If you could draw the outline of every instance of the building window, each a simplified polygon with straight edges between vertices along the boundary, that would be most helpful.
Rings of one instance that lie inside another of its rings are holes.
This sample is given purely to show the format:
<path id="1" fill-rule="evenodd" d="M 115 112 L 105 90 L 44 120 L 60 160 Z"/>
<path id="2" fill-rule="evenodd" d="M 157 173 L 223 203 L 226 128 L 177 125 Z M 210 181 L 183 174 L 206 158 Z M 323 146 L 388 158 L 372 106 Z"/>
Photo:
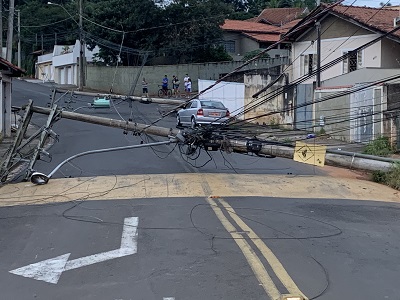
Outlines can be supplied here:
<path id="1" fill-rule="evenodd" d="M 301 61 L 300 59 L 301 67 L 301 76 L 305 75 L 310 74 L 315 70 L 316 70 L 317 56 L 316 54 L 306 54 L 301 56 Z"/>
<path id="2" fill-rule="evenodd" d="M 236 52 L 235 47 L 235 41 L 224 41 L 224 48 L 226 52 L 230 53 L 234 53 Z"/>
<path id="3" fill-rule="evenodd" d="M 362 51 L 354 52 L 347 51 L 343 51 L 343 55 L 344 55 L 350 52 L 350 54 L 347 58 L 343 60 L 343 74 L 351 72 L 361 68 L 363 65 L 363 60 Z"/>

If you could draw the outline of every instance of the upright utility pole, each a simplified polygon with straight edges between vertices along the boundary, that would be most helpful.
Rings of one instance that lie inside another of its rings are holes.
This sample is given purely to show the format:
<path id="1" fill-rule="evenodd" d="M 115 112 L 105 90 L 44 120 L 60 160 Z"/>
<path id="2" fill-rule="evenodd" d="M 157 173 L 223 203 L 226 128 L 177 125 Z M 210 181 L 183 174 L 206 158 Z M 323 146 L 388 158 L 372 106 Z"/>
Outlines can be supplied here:
<path id="1" fill-rule="evenodd" d="M 316 80 L 316 86 L 318 89 L 321 85 L 321 26 L 320 22 L 316 22 L 317 40 L 317 61 L 316 65 L 317 69 Z"/>
<path id="2" fill-rule="evenodd" d="M 2 5 L 0 5 L 0 57 L 4 58 L 3 57 L 3 20 L 2 22 L 3 10 Z"/>
<path id="3" fill-rule="evenodd" d="M 7 42 L 6 61 L 7 59 L 10 63 L 12 60 L 12 52 L 13 36 L 14 16 L 14 0 L 10 0 L 9 5 L 8 27 L 7 34 Z"/>
<path id="4" fill-rule="evenodd" d="M 82 17 L 83 13 L 82 2 L 84 0 L 79 0 L 79 29 L 80 35 L 79 33 L 80 43 L 79 62 L 79 90 L 81 91 L 83 90 L 84 82 L 84 60 L 83 55 L 84 51 L 83 32 L 83 22 Z"/>
<path id="5" fill-rule="evenodd" d="M 21 67 L 21 32 L 20 15 L 20 10 L 17 10 L 18 22 L 18 62 L 17 64 L 20 69 Z"/>

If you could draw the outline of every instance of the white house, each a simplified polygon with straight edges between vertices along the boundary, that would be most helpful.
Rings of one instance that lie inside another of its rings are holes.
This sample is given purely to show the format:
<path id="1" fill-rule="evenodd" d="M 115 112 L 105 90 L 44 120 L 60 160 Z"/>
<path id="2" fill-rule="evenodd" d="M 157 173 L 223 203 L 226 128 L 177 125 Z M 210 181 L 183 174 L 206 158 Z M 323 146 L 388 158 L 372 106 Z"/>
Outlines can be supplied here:
<path id="1" fill-rule="evenodd" d="M 366 44 L 380 37 L 377 42 L 363 49 L 353 53 L 348 57 L 321 73 L 321 87 L 315 89 L 316 75 L 297 86 L 295 102 L 295 127 L 324 132 L 341 139 L 354 142 L 367 142 L 383 135 L 389 137 L 392 142 L 399 145 L 400 135 L 398 128 L 400 115 L 400 110 L 393 92 L 397 87 L 398 80 L 372 85 L 378 81 L 400 73 L 400 29 L 385 37 L 381 37 L 398 26 L 400 18 L 398 10 L 339 5 L 326 9 L 328 5 L 321 5 L 289 31 L 292 47 L 292 59 L 293 63 L 291 81 L 296 80 L 316 70 L 317 60 L 317 34 L 315 24 L 319 21 L 321 28 L 321 67 Z M 372 83 L 367 89 L 357 89 L 368 83 Z M 348 93 L 347 95 L 335 96 L 340 91 Z M 331 100 L 323 100 L 330 96 Z M 303 105 L 314 102 L 312 105 Z"/>
<path id="2" fill-rule="evenodd" d="M 321 67 L 345 54 L 379 37 L 383 34 L 393 29 L 399 17 L 399 12 L 394 10 L 352 6 L 338 5 L 325 12 L 318 19 L 321 25 Z M 362 50 L 321 73 L 322 81 L 364 68 L 400 68 L 398 53 L 400 53 L 400 30 Z M 325 7 L 321 6 L 290 30 L 288 34 L 292 31 L 297 31 L 291 35 L 292 43 L 292 56 L 293 66 L 292 79 L 295 80 L 315 69 L 317 64 L 316 21 L 308 22 Z M 316 80 L 315 76 L 303 83 L 311 83 Z"/>
<path id="3" fill-rule="evenodd" d="M 79 77 L 79 61 L 80 43 L 78 39 L 74 45 L 55 45 L 54 48 L 53 53 L 38 56 L 38 60 L 36 64 L 36 78 L 46 81 L 53 81 L 59 84 L 69 84 L 78 85 Z M 97 46 L 91 51 L 86 48 L 84 55 L 86 62 L 93 62 L 93 55 L 99 52 L 99 48 Z"/>

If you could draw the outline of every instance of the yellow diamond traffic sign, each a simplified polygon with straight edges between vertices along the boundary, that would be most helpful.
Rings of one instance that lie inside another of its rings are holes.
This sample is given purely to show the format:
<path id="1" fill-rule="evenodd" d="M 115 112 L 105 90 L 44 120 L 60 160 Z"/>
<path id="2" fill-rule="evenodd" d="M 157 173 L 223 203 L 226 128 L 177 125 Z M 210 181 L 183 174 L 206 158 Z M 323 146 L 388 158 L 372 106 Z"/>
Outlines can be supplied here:
<path id="1" fill-rule="evenodd" d="M 297 141 L 296 143 L 293 160 L 300 162 L 314 165 L 319 166 L 324 166 L 326 150 L 326 146 L 313 144 L 308 144 L 301 142 Z"/>

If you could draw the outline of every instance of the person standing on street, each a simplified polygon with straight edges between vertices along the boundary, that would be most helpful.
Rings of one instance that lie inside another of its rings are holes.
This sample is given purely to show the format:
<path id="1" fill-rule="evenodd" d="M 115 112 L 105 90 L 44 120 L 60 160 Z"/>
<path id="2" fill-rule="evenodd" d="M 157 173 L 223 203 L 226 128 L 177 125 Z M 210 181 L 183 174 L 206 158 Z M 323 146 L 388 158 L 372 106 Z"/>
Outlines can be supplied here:
<path id="1" fill-rule="evenodd" d="M 184 82 L 187 82 L 189 78 L 190 78 L 188 74 L 186 74 L 184 78 Z"/>
<path id="2" fill-rule="evenodd" d="M 145 97 L 149 98 L 148 91 L 148 84 L 145 78 L 143 78 L 142 83 L 142 90 L 143 96 L 147 96 Z"/>
<path id="3" fill-rule="evenodd" d="M 162 88 L 164 92 L 164 95 L 167 95 L 168 87 L 168 79 L 167 75 L 165 75 L 162 81 Z"/>
<path id="4" fill-rule="evenodd" d="M 177 76 L 173 75 L 172 84 L 173 84 L 173 88 L 174 96 L 177 97 L 179 92 L 179 88 L 180 82 Z"/>
<path id="5" fill-rule="evenodd" d="M 188 80 L 186 84 L 186 94 L 187 98 L 190 98 L 190 95 L 192 87 L 192 82 L 190 78 L 188 78 Z"/>

